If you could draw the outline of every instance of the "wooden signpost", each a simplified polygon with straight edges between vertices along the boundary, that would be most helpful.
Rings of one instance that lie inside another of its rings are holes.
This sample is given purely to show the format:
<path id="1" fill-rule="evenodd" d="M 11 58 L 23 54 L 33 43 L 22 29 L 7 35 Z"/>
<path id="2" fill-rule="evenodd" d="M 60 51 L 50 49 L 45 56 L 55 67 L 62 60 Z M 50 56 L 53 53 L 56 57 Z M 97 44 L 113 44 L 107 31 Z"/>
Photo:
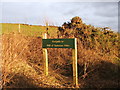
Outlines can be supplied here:
<path id="1" fill-rule="evenodd" d="M 72 48 L 72 53 L 73 65 L 73 80 L 74 86 L 75 84 L 78 88 L 78 75 L 77 62 L 77 38 L 75 38 L 74 46 L 75 46 L 73 50 Z"/>
<path id="2" fill-rule="evenodd" d="M 45 64 L 44 62 L 44 70 L 46 77 L 48 74 L 48 61 L 47 48 L 72 48 L 72 52 L 73 66 L 73 83 L 77 88 L 78 86 L 78 76 L 77 61 L 77 38 L 71 39 L 47 39 L 47 35 L 46 32 L 43 36 L 42 43 L 43 52 Z"/>
<path id="3" fill-rule="evenodd" d="M 45 62 L 44 63 L 44 72 L 47 77 L 48 74 L 48 58 L 47 49 L 45 48 L 43 48 L 43 57 Z M 43 39 L 47 39 L 47 34 L 46 33 L 43 35 Z"/>

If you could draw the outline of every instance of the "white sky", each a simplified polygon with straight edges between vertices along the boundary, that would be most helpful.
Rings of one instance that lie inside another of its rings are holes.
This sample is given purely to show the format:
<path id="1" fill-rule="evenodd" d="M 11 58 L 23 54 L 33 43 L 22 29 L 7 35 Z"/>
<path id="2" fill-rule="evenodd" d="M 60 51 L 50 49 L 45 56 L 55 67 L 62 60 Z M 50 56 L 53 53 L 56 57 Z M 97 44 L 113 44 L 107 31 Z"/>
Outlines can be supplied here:
<path id="1" fill-rule="evenodd" d="M 1 2 L 118 2 L 120 0 L 1 0 Z"/>
<path id="2" fill-rule="evenodd" d="M 77 16 L 81 17 L 84 23 L 93 25 L 97 27 L 97 26 L 101 27 L 105 27 L 107 26 L 111 28 L 115 31 L 119 30 L 118 29 L 118 5 L 117 1 L 120 1 L 118 0 L 104 0 L 104 2 L 100 0 L 84 0 L 84 3 L 83 0 L 69 0 L 69 2 L 66 0 L 1 0 L 0 6 L 2 10 L 2 14 L 0 16 L 0 22 L 7 23 L 23 23 L 34 24 L 45 25 L 45 20 L 47 20 L 48 21 L 50 25 L 55 25 L 60 26 L 65 22 L 70 21 L 71 18 L 75 16 Z M 48 1 L 50 2 L 47 2 Z"/>

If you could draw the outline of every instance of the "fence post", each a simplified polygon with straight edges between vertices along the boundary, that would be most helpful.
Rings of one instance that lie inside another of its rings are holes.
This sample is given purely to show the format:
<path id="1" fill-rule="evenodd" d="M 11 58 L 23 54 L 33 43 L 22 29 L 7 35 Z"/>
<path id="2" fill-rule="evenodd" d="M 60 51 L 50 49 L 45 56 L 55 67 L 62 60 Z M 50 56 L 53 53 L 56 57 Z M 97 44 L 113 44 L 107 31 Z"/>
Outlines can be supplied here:
<path id="1" fill-rule="evenodd" d="M 48 73 L 48 58 L 47 49 L 45 48 L 43 48 L 43 53 L 44 65 L 44 73 L 47 77 Z M 45 32 L 43 35 L 43 39 L 47 39 L 47 34 Z"/>
<path id="2" fill-rule="evenodd" d="M 72 49 L 72 53 L 73 65 L 73 83 L 77 88 L 78 86 L 78 75 L 77 62 L 77 38 L 75 38 L 75 44 L 74 42 L 75 46 L 75 47 L 76 48 Z"/>
<path id="3" fill-rule="evenodd" d="M 20 34 L 20 23 L 19 25 L 19 30 L 18 28 Z"/>

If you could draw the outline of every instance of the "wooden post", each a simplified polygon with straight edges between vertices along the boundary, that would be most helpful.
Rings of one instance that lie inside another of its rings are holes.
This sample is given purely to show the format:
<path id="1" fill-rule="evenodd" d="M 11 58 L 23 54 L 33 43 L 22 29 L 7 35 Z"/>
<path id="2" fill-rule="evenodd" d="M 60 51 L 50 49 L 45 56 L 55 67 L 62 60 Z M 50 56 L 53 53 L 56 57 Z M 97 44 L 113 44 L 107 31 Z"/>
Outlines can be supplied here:
<path id="1" fill-rule="evenodd" d="M 19 25 L 19 34 L 20 32 L 20 23 Z"/>
<path id="2" fill-rule="evenodd" d="M 48 35 L 48 22 L 46 22 L 46 32 Z"/>
<path id="3" fill-rule="evenodd" d="M 44 65 L 44 73 L 47 77 L 48 73 L 48 58 L 47 49 L 45 48 L 43 48 L 43 53 Z M 46 32 L 43 36 L 43 39 L 47 39 L 47 35 Z"/>
<path id="4" fill-rule="evenodd" d="M 75 49 L 72 49 L 72 53 L 73 65 L 73 83 L 77 88 L 78 86 L 78 75 L 77 62 L 77 39 L 75 37 Z"/>

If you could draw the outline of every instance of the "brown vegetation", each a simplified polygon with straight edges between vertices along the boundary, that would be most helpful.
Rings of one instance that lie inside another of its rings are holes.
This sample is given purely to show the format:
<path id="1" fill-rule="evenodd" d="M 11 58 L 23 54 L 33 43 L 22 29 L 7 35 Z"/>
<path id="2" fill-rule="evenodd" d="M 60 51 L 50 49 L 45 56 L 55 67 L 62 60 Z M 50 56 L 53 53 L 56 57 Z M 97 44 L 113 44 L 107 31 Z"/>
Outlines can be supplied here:
<path id="1" fill-rule="evenodd" d="M 2 37 L 2 84 L 3 88 L 74 88 L 72 80 L 72 54 L 71 49 L 60 49 L 52 48 L 48 49 L 49 65 L 49 75 L 45 76 L 43 72 L 43 61 L 42 42 L 42 38 L 40 37 L 25 36 L 19 33 L 12 33 L 8 34 L 3 34 Z M 119 79 L 120 72 L 119 74 L 120 68 L 120 60 L 118 54 L 118 34 L 108 30 L 100 28 L 100 29 L 96 28 L 92 26 L 83 24 L 80 18 L 78 16 L 77 18 L 73 18 L 71 22 L 69 23 L 63 24 L 64 27 L 59 27 L 58 36 L 60 38 L 71 38 L 75 37 L 77 38 L 78 48 L 78 65 L 79 87 L 82 88 L 117 88 L 119 87 L 119 83 L 120 77 Z"/>

